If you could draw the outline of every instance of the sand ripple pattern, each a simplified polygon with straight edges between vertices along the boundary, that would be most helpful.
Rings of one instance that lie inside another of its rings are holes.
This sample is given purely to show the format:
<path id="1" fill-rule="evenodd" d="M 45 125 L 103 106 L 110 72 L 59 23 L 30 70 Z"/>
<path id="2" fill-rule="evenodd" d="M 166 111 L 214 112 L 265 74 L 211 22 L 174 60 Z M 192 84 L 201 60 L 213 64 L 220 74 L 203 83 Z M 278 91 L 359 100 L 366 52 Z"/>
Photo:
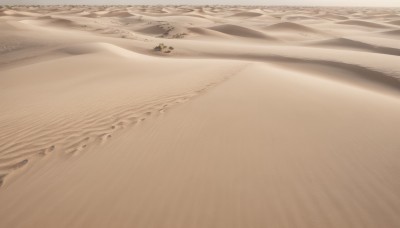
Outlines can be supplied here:
<path id="1" fill-rule="evenodd" d="M 2 143 L 0 146 L 0 186 L 4 184 L 6 177 L 13 171 L 21 168 L 28 164 L 31 158 L 40 158 L 55 152 L 60 152 L 64 157 L 73 156 L 80 154 L 90 146 L 96 144 L 103 144 L 110 140 L 114 134 L 126 128 L 132 127 L 144 121 L 151 116 L 157 116 L 163 114 L 175 106 L 186 102 L 204 93 L 208 90 L 228 79 L 232 74 L 221 80 L 209 83 L 199 88 L 180 94 L 162 97 L 150 100 L 141 104 L 126 105 L 114 108 L 108 112 L 90 114 L 86 115 L 76 122 L 69 119 L 59 119 L 45 126 L 34 126 L 17 131 L 3 132 L 0 137 Z"/>

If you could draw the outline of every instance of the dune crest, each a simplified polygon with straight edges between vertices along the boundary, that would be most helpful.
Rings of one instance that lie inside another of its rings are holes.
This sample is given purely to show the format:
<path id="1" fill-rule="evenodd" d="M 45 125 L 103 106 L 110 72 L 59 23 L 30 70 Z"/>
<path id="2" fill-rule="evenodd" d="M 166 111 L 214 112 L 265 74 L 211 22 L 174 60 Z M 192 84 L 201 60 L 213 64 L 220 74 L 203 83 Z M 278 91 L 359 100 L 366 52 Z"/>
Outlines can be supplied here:
<path id="1" fill-rule="evenodd" d="M 291 22 L 282 22 L 280 23 L 274 24 L 267 27 L 266 26 L 266 30 L 277 31 L 289 31 L 304 32 L 321 33 L 323 33 L 319 31 L 306 26 Z"/>
<path id="2" fill-rule="evenodd" d="M 336 22 L 339 24 L 349 25 L 353 25 L 365 27 L 374 28 L 382 28 L 382 29 L 386 28 L 390 28 L 389 26 L 381 25 L 382 24 L 367 21 L 359 20 L 348 20 L 344 21 Z"/>
<path id="3" fill-rule="evenodd" d="M 276 40 L 276 39 L 263 33 L 259 31 L 248 28 L 247 28 L 240 26 L 228 24 L 224 24 L 226 25 L 222 25 L 211 27 L 209 29 L 224 33 L 230 35 L 242 37 L 246 37 L 251 38 L 269 40 Z"/>

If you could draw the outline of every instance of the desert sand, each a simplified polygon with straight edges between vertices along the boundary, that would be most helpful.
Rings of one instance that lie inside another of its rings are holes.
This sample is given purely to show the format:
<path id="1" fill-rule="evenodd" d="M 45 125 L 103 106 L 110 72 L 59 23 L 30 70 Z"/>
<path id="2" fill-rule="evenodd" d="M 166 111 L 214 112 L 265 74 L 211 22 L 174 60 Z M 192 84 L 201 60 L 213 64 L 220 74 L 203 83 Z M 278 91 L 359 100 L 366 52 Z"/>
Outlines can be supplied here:
<path id="1" fill-rule="evenodd" d="M 81 228 L 86 227 L 193 228 L 399 228 L 400 222 L 400 9 L 387 8 L 195 6 L 2 6 L 0 13 L 0 228 Z M 161 42 L 168 47 L 164 50 L 153 50 Z"/>

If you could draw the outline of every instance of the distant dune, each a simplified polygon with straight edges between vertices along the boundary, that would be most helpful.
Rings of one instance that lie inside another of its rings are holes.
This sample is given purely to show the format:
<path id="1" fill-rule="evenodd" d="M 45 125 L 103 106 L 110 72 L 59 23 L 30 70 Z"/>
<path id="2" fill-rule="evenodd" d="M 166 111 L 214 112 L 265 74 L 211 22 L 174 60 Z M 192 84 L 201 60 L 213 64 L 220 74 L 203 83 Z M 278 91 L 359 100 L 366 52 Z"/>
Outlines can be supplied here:
<path id="1" fill-rule="evenodd" d="M 395 21 L 390 21 L 387 23 L 400 26 L 400 20 L 393 20 Z"/>
<path id="2" fill-rule="evenodd" d="M 321 33 L 321 32 L 315 29 L 313 29 L 309 27 L 295 23 L 291 22 L 282 22 L 280 23 L 274 24 L 267 27 L 266 26 L 266 30 L 273 31 L 287 31 L 296 32 Z"/>
<path id="3" fill-rule="evenodd" d="M 274 38 L 267 35 L 259 31 L 252 29 L 240 26 L 229 24 L 224 24 L 226 25 L 221 25 L 208 28 L 210 29 L 227 34 L 235 36 L 253 38 L 255 38 L 267 40 L 274 40 Z"/>
<path id="4" fill-rule="evenodd" d="M 262 13 L 252 12 L 238 12 L 240 13 L 236 13 L 230 16 L 235 17 L 245 17 L 247 18 L 252 17 L 256 17 L 264 15 Z"/>
<path id="5" fill-rule="evenodd" d="M 374 28 L 390 28 L 389 26 L 381 25 L 382 24 L 367 21 L 359 20 L 348 20 L 344 21 L 337 22 L 338 24 L 351 25 L 361 26 L 365 27 Z"/>

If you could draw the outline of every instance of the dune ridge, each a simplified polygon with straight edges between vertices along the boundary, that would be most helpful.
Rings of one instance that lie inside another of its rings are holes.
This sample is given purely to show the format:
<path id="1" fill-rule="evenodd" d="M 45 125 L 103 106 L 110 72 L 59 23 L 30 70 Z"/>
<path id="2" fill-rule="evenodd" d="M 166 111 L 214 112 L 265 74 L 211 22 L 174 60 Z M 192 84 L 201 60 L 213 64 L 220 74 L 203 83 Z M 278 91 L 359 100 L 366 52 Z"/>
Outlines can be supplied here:
<path id="1" fill-rule="evenodd" d="M 400 26 L 400 20 L 396 20 L 388 22 L 390 24 L 392 24 Z"/>
<path id="2" fill-rule="evenodd" d="M 313 45 L 320 46 L 324 46 L 336 48 L 341 48 L 359 50 L 364 50 L 369 52 L 386 54 L 391 55 L 400 55 L 400 50 L 396 48 L 394 48 L 378 46 L 362 42 L 344 38 L 339 38 L 335 39 L 332 39 L 324 41 L 319 41 L 312 44 Z"/>
<path id="3" fill-rule="evenodd" d="M 210 29 L 220 32 L 230 35 L 243 37 L 254 38 L 262 39 L 267 40 L 276 40 L 276 39 L 265 34 L 259 31 L 258 31 L 240 26 L 228 24 L 224 25 L 223 25 L 211 27 L 208 29 Z"/>
<path id="4" fill-rule="evenodd" d="M 361 26 L 365 27 L 376 28 L 389 28 L 389 26 L 381 25 L 382 24 L 367 21 L 359 20 L 348 20 L 344 21 L 337 22 L 338 24 L 351 25 Z"/>
<path id="5" fill-rule="evenodd" d="M 266 27 L 267 30 L 278 31 L 285 31 L 285 30 L 302 32 L 306 32 L 323 33 L 321 32 L 316 30 L 296 23 L 290 22 L 283 22 L 279 23 Z"/>

